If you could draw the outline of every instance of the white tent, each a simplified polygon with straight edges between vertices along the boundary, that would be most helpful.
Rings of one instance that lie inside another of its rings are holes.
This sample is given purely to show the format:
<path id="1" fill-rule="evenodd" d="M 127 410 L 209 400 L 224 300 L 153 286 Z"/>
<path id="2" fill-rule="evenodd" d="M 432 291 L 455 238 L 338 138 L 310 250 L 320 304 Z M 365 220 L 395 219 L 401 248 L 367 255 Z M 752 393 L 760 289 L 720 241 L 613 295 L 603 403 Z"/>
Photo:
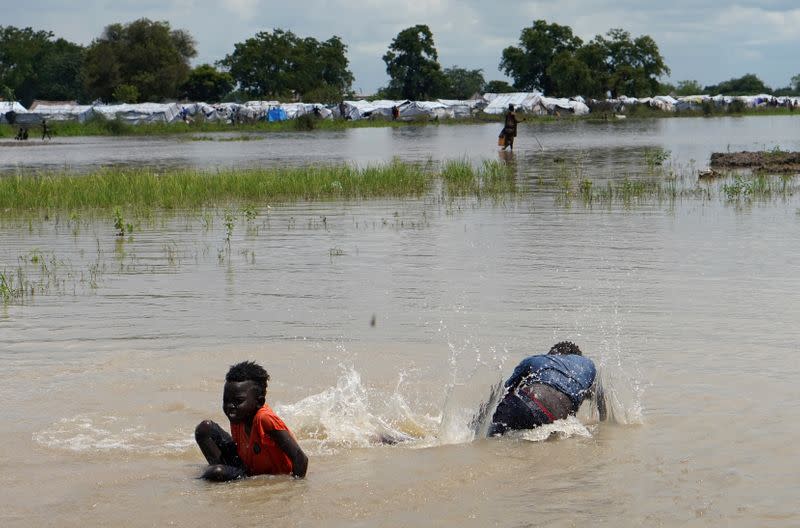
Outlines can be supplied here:
<path id="1" fill-rule="evenodd" d="M 180 109 L 180 116 L 182 119 L 184 115 L 196 120 L 200 115 L 207 121 L 217 121 L 222 119 L 215 107 L 203 102 L 196 103 L 184 103 L 179 105 Z"/>
<path id="2" fill-rule="evenodd" d="M 93 107 L 93 111 L 109 119 L 119 119 L 130 124 L 153 123 L 159 122 L 164 123 L 170 123 L 179 118 L 180 112 L 180 107 L 175 103 L 142 103 L 139 104 L 97 105 Z"/>
<path id="3" fill-rule="evenodd" d="M 411 120 L 423 117 L 439 119 L 453 117 L 453 113 L 447 111 L 447 107 L 439 101 L 407 101 L 399 107 L 399 119 L 404 120 Z M 389 110 L 391 116 L 391 107 Z"/>
<path id="4" fill-rule="evenodd" d="M 657 108 L 663 111 L 671 112 L 675 111 L 675 106 L 679 101 L 668 95 L 667 95 L 665 96 L 655 96 L 650 99 L 649 104 L 652 107 Z"/>
<path id="5" fill-rule="evenodd" d="M 89 119 L 93 114 L 93 110 L 91 105 L 79 105 L 74 102 L 34 101 L 29 112 L 36 115 L 42 119 L 46 119 L 52 121 L 76 121 L 82 124 Z"/>
<path id="6" fill-rule="evenodd" d="M 368 118 L 374 115 L 379 115 L 391 117 L 391 108 L 396 105 L 399 109 L 405 104 L 411 103 L 407 100 L 394 101 L 392 100 L 378 100 L 374 101 L 356 100 L 354 101 L 344 101 L 345 109 L 345 117 L 354 120 Z"/>
<path id="7" fill-rule="evenodd" d="M 563 98 L 557 98 L 541 97 L 541 103 L 550 115 L 557 112 L 568 112 L 577 115 L 584 115 L 589 113 L 589 108 L 582 100 L 578 100 Z"/>
<path id="8" fill-rule="evenodd" d="M 485 103 L 485 101 L 478 99 L 462 100 L 438 99 L 438 102 L 444 105 L 449 113 L 455 118 L 466 118 L 471 117 L 473 113 L 477 108 Z"/>
<path id="9" fill-rule="evenodd" d="M 284 110 L 288 119 L 294 119 L 302 115 L 314 113 L 316 108 L 321 118 L 325 118 L 332 117 L 333 112 L 320 103 L 285 103 L 281 104 L 280 103 L 273 105 Z"/>
<path id="10" fill-rule="evenodd" d="M 0 101 L 0 123 L 6 123 L 5 114 L 8 112 L 12 111 L 18 114 L 25 114 L 29 111 L 17 101 Z"/>
<path id="11" fill-rule="evenodd" d="M 484 98 L 490 103 L 484 109 L 484 113 L 495 114 L 502 114 L 507 111 L 509 104 L 513 104 L 517 110 L 529 113 L 536 113 L 541 110 L 540 104 L 541 102 L 541 94 L 537 92 L 518 92 L 514 93 L 508 93 L 498 94 L 490 93 L 484 94 Z"/>

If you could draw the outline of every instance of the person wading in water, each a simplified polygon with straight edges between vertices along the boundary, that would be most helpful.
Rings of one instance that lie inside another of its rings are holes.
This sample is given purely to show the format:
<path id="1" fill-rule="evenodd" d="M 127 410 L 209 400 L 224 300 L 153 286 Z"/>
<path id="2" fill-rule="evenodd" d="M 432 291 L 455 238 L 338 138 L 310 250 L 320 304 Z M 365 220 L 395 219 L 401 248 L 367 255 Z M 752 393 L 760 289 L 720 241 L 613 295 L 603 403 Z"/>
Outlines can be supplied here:
<path id="1" fill-rule="evenodd" d="M 513 147 L 514 139 L 517 134 L 517 125 L 519 121 L 516 116 L 514 104 L 509 104 L 508 110 L 505 116 L 504 127 L 501 132 L 500 137 L 504 139 L 503 151 L 509 148 L 513 151 Z"/>

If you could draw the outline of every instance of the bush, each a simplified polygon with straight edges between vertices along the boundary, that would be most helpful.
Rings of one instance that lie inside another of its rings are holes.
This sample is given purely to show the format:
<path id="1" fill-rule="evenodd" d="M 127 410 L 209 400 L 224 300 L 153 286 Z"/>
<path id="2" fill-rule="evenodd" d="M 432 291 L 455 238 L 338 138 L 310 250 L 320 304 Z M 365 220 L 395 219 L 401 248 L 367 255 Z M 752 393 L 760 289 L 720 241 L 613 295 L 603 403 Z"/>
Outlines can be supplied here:
<path id="1" fill-rule="evenodd" d="M 313 130 L 317 128 L 317 124 L 318 118 L 312 113 L 308 113 L 296 117 L 294 121 L 295 127 L 297 130 L 304 131 L 308 131 Z"/>
<path id="2" fill-rule="evenodd" d="M 740 113 L 744 112 L 745 108 L 744 102 L 738 99 L 734 99 L 728 106 L 727 113 Z"/>
<path id="3" fill-rule="evenodd" d="M 137 103 L 139 99 L 139 91 L 137 87 L 132 85 L 121 84 L 115 88 L 112 94 L 112 98 L 116 101 L 122 103 Z"/>

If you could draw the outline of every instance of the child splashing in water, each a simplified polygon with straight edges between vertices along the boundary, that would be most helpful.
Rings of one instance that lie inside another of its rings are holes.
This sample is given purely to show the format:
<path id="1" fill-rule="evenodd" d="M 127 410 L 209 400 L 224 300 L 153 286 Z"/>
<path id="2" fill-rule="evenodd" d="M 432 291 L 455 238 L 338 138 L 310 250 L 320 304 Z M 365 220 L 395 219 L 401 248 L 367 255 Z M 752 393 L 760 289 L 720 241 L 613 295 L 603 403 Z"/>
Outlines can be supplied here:
<path id="1" fill-rule="evenodd" d="M 266 391 L 269 375 L 265 369 L 254 362 L 247 361 L 231 366 L 225 378 L 223 397 L 223 411 L 230 421 L 231 435 L 210 419 L 200 422 L 195 431 L 195 438 L 209 465 L 202 475 L 204 479 L 222 482 L 262 474 L 291 474 L 299 479 L 306 475 L 308 459 L 291 432 L 285 424 L 265 402 Z"/>
<path id="2" fill-rule="evenodd" d="M 583 357 L 580 348 L 572 342 L 564 341 L 554 345 L 546 355 L 536 355 L 528 357 L 519 364 L 505 384 L 505 394 L 496 409 L 488 432 L 489 436 L 500 435 L 512 430 L 530 429 L 575 415 L 584 400 L 594 398 L 596 403 L 601 421 L 606 420 L 607 412 L 605 399 L 601 386 L 596 381 L 596 367 L 590 359 Z"/>

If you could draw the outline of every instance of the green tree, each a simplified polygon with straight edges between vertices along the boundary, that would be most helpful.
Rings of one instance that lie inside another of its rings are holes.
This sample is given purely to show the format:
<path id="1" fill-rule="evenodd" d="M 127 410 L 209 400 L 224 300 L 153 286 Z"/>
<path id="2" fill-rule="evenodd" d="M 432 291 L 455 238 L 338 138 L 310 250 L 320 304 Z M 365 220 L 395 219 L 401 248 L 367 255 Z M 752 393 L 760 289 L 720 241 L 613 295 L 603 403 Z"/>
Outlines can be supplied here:
<path id="1" fill-rule="evenodd" d="M 31 27 L 20 29 L 12 26 L 0 27 L 0 91 L 13 93 L 25 106 L 29 106 L 34 99 L 82 99 L 83 94 L 80 78 L 80 68 L 83 58 L 83 47 L 61 39 L 53 40 L 53 33 L 48 31 L 34 31 Z"/>
<path id="2" fill-rule="evenodd" d="M 760 79 L 754 74 L 747 74 L 739 78 L 733 78 L 715 85 L 707 86 L 704 88 L 704 92 L 715 95 L 717 94 L 732 95 L 753 95 L 765 93 L 771 94 L 772 90 Z"/>
<path id="3" fill-rule="evenodd" d="M 660 82 L 658 90 L 659 95 L 678 95 L 676 86 L 674 84 L 667 82 Z"/>
<path id="4" fill-rule="evenodd" d="M 482 69 L 470 70 L 454 66 L 443 71 L 447 88 L 445 95 L 455 99 L 468 99 L 477 93 L 480 93 L 485 84 L 485 80 L 483 76 Z"/>
<path id="5" fill-rule="evenodd" d="M 544 20 L 536 20 L 531 27 L 524 28 L 521 33 L 518 47 L 512 46 L 504 49 L 499 67 L 503 72 L 514 80 L 514 85 L 517 89 L 526 91 L 539 90 L 546 94 L 552 94 L 554 87 L 554 83 L 547 71 L 556 56 L 564 52 L 575 52 L 582 44 L 582 40 L 574 35 L 570 27 L 556 24 L 549 24 Z"/>
<path id="6" fill-rule="evenodd" d="M 296 94 L 304 98 L 317 94 L 338 94 L 337 100 L 352 88 L 353 74 L 348 70 L 347 47 L 337 35 L 321 43 L 313 38 L 300 38 L 290 31 L 275 29 L 271 32 L 261 32 L 243 42 L 234 44 L 234 51 L 219 62 L 221 66 L 228 68 L 232 77 L 239 85 L 239 90 L 250 97 L 284 98 Z"/>
<path id="7" fill-rule="evenodd" d="M 511 93 L 517 90 L 507 82 L 502 80 L 492 80 L 487 82 L 483 89 L 483 93 Z"/>
<path id="8" fill-rule="evenodd" d="M 598 35 L 592 42 L 605 50 L 609 74 L 606 86 L 614 98 L 623 95 L 639 97 L 657 95 L 659 87 L 659 77 L 670 73 L 670 69 L 666 65 L 656 43 L 650 36 L 644 35 L 632 40 L 630 33 L 622 29 L 610 29 L 604 37 Z"/>
<path id="9" fill-rule="evenodd" d="M 184 30 L 171 30 L 168 22 L 143 18 L 127 24 L 113 24 L 106 27 L 101 37 L 93 41 L 87 50 L 84 72 L 86 89 L 90 97 L 111 100 L 118 85 L 129 85 L 135 87 L 142 101 L 156 101 L 177 98 L 180 88 L 187 79 L 190 72 L 189 59 L 196 55 L 194 39 Z"/>
<path id="10" fill-rule="evenodd" d="M 565 51 L 555 57 L 547 70 L 547 76 L 551 79 L 552 87 L 552 95 L 562 97 L 568 97 L 576 95 L 582 95 L 588 97 L 597 97 L 602 94 L 602 87 L 587 64 L 574 53 Z"/>
<path id="11" fill-rule="evenodd" d="M 676 94 L 680 96 L 698 95 L 704 93 L 703 89 L 699 82 L 695 80 L 682 80 L 677 83 Z"/>
<path id="12" fill-rule="evenodd" d="M 390 78 L 389 84 L 385 91 L 391 98 L 403 98 L 415 100 L 429 99 L 440 96 L 446 88 L 446 79 L 439 63 L 432 33 L 427 25 L 417 25 L 400 31 L 391 43 L 387 52 L 382 58 L 386 65 L 386 71 Z"/>
<path id="13" fill-rule="evenodd" d="M 231 91 L 234 85 L 233 79 L 229 73 L 225 72 L 221 72 L 209 64 L 202 64 L 191 71 L 186 82 L 182 85 L 181 89 L 182 95 L 190 101 L 219 102 Z"/>

